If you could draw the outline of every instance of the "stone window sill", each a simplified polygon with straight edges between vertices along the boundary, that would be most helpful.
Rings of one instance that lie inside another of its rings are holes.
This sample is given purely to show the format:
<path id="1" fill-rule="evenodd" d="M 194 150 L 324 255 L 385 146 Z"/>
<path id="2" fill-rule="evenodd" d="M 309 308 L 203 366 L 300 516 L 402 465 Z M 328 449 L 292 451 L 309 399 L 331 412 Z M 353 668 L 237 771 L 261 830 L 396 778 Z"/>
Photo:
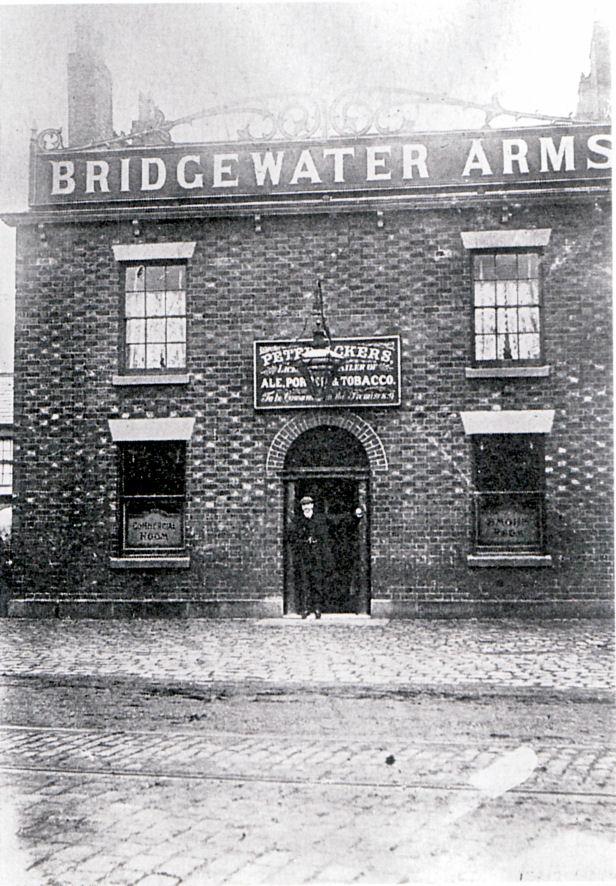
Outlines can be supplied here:
<path id="1" fill-rule="evenodd" d="M 190 567 L 190 558 L 187 556 L 165 556 L 161 557 L 110 557 L 110 565 L 112 569 L 123 570 L 162 569 L 185 569 Z"/>
<path id="2" fill-rule="evenodd" d="M 185 385 L 190 384 L 190 376 L 187 374 L 162 374 L 158 375 L 148 374 L 135 374 L 133 375 L 113 375 L 112 380 L 112 386 L 142 386 L 147 385 L 151 386 L 162 385 Z"/>
<path id="3" fill-rule="evenodd" d="M 553 563 L 551 555 L 529 554 L 481 554 L 467 555 L 467 565 L 475 567 L 551 567 Z"/>
<path id="4" fill-rule="evenodd" d="M 550 376 L 551 367 L 548 365 L 540 366 L 513 366 L 469 367 L 465 368 L 465 375 L 467 379 L 482 378 L 541 378 Z"/>

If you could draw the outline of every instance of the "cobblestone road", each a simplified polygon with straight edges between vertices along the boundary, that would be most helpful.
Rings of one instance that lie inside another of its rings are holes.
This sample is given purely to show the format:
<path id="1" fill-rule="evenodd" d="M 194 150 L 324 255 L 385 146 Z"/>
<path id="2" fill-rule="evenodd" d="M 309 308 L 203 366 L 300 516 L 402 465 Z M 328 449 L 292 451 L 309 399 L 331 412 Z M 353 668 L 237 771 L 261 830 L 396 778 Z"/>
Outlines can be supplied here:
<path id="1" fill-rule="evenodd" d="M 613 779 L 614 755 L 595 747 L 536 747 L 539 766 L 531 776 L 505 795 L 493 799 L 471 786 L 471 776 L 501 759 L 508 749 L 502 742 L 483 747 L 461 743 L 371 746 L 354 740 L 289 741 L 278 736 L 196 735 L 17 729 L 8 728 L 0 733 L 0 782 L 16 823 L 16 841 L 3 856 L 15 864 L 7 883 L 58 886 L 183 884 L 336 882 L 484 881 L 605 877 L 614 874 L 610 836 L 616 794 Z"/>
<path id="2" fill-rule="evenodd" d="M 324 618 L 320 621 L 257 622 L 246 620 L 132 621 L 0 620 L 0 660 L 2 674 L 57 674 L 126 677 L 197 682 L 263 682 L 282 685 L 353 685 L 407 687 L 479 686 L 511 689 L 606 690 L 613 689 L 613 627 L 609 621 L 579 620 L 536 622 L 506 620 L 492 621 L 399 621 L 380 624 L 360 622 L 343 624 Z"/>
<path id="3" fill-rule="evenodd" d="M 492 764 L 507 751 L 518 747 L 518 742 L 499 741 L 479 746 L 465 742 L 405 742 L 401 739 L 378 742 L 336 737 L 299 739 L 295 736 L 263 735 L 250 736 L 218 732 L 207 736 L 180 732 L 114 731 L 0 727 L 0 765 L 6 766 L 135 774 L 155 774 L 173 777 L 223 778 L 330 783 L 389 787 L 418 784 L 425 788 L 455 789 L 468 787 L 470 774 Z M 533 750 L 539 761 L 533 776 L 532 791 L 559 792 L 565 783 L 577 793 L 599 794 L 616 799 L 616 752 L 587 744 L 574 746 L 552 745 L 543 747 L 533 744 Z"/>
<path id="4" fill-rule="evenodd" d="M 10 886 L 216 886 L 222 884 L 473 882 L 616 879 L 613 855 L 616 757 L 609 741 L 613 658 L 611 625 L 605 622 L 407 622 L 373 624 L 176 621 L 5 621 L 0 621 L 0 659 L 5 693 L 27 698 L 37 725 L 23 717 L 0 724 L 0 783 L 3 827 L 0 831 L 0 883 Z M 508 779 L 521 745 L 534 764 L 495 792 L 481 786 L 476 774 L 504 771 Z M 119 707 L 112 725 L 90 715 L 91 728 L 83 728 L 79 707 L 98 694 Z M 283 728 L 299 710 L 332 708 L 326 729 Z M 156 725 L 159 711 L 188 717 L 191 726 L 135 728 L 142 715 Z M 344 722 L 329 732 L 342 710 L 357 711 L 353 730 Z M 429 725 L 432 709 L 440 725 L 403 728 L 410 717 Z M 187 684 L 203 685 L 203 692 L 176 695 Z M 213 728 L 226 711 L 237 725 Z M 493 693 L 492 701 L 464 701 L 467 689 L 471 697 Z M 401 692 L 441 692 L 407 700 Z M 377 715 L 397 711 L 395 727 Z M 325 701 L 304 701 L 308 687 Z M 225 684 L 231 694 L 215 694 L 212 684 Z M 332 687 L 349 689 L 351 696 L 331 694 Z M 502 724 L 485 714 L 498 709 Z M 395 690 L 391 698 L 379 697 L 386 687 Z M 363 727 L 372 709 L 375 721 Z"/>

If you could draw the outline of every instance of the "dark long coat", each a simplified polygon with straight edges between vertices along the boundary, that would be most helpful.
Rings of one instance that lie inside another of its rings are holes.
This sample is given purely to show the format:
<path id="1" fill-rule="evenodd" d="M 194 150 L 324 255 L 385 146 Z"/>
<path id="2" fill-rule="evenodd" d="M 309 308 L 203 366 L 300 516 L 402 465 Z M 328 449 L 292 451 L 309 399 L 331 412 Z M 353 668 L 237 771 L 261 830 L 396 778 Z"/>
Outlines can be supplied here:
<path id="1" fill-rule="evenodd" d="M 293 519 L 288 536 L 294 555 L 296 585 L 302 602 L 302 608 L 308 608 L 312 605 L 318 605 L 322 602 L 326 584 L 330 576 L 332 565 L 331 547 L 327 523 L 323 516 L 315 512 L 311 518 L 307 518 L 301 513 Z"/>

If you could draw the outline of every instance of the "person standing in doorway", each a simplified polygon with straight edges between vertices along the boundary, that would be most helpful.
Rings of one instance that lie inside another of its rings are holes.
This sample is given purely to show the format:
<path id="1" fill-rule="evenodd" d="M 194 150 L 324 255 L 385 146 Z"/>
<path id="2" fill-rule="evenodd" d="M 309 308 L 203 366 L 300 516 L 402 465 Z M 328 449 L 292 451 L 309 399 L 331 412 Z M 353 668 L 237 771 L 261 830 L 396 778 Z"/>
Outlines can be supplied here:
<path id="1" fill-rule="evenodd" d="M 328 529 L 325 519 L 319 514 L 315 513 L 314 499 L 310 496 L 304 496 L 300 501 L 301 513 L 293 519 L 288 538 L 293 549 L 297 584 L 299 592 L 301 615 L 305 619 L 312 611 L 318 620 L 321 616 L 324 585 L 328 572 L 330 557 Z"/>

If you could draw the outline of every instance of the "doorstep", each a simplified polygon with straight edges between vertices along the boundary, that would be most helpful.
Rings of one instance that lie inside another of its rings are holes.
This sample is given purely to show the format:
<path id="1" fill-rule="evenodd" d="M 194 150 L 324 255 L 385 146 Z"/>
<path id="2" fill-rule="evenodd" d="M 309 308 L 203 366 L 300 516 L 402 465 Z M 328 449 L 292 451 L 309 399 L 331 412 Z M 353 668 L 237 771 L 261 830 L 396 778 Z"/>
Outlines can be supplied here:
<path id="1" fill-rule="evenodd" d="M 289 614 L 278 617 L 263 618 L 258 620 L 258 624 L 268 624 L 278 626 L 311 626 L 315 625 L 332 626 L 346 625 L 359 626 L 381 626 L 389 624 L 389 619 L 385 618 L 374 618 L 366 614 L 359 615 L 351 613 L 323 613 L 320 619 L 317 620 L 313 613 L 304 619 L 298 614 Z"/>

